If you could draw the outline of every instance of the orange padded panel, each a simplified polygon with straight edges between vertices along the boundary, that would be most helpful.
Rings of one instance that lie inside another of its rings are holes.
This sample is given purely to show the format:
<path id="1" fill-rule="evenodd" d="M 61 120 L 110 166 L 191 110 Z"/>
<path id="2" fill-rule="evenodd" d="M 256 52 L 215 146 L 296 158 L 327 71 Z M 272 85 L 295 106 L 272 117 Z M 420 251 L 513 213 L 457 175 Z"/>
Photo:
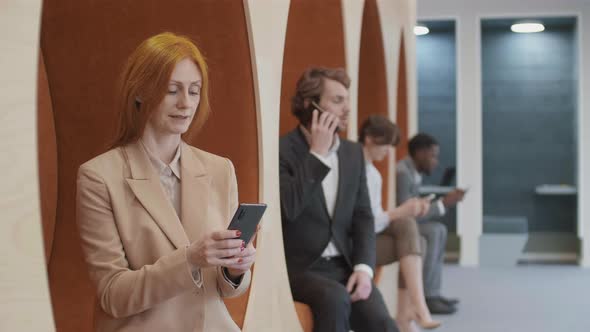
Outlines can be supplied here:
<path id="1" fill-rule="evenodd" d="M 202 132 L 188 139 L 190 143 L 209 151 L 230 158 L 235 165 L 238 178 L 240 201 L 254 202 L 258 200 L 258 158 L 255 104 L 248 36 L 242 1 L 176 0 L 165 1 L 149 0 L 140 3 L 114 0 L 88 1 L 45 0 L 42 17 L 41 41 L 53 103 L 57 137 L 59 176 L 57 219 L 53 252 L 49 267 L 50 290 L 57 329 L 64 332 L 91 331 L 95 291 L 87 276 L 87 270 L 81 254 L 75 219 L 76 172 L 80 164 L 103 152 L 115 134 L 116 112 L 114 105 L 118 75 L 126 58 L 141 41 L 164 30 L 190 36 L 206 54 L 210 70 L 212 115 Z M 243 315 L 247 300 L 246 296 L 231 305 L 234 316 Z"/>
<path id="2" fill-rule="evenodd" d="M 386 73 L 383 42 L 378 10 L 376 0 L 366 0 L 364 9 L 361 36 L 359 68 L 358 116 L 358 120 L 359 128 L 364 121 L 371 115 L 376 114 L 388 117 L 388 103 Z M 382 195 L 382 200 L 383 204 L 387 204 L 388 200 L 388 161 L 387 157 L 384 161 L 375 163 L 383 178 Z"/>
<path id="3" fill-rule="evenodd" d="M 297 119 L 291 114 L 291 99 L 294 94 L 296 83 L 304 70 L 312 66 L 339 67 L 345 67 L 345 57 L 342 12 L 340 0 L 297 0 L 290 3 L 284 54 L 281 92 L 280 121 L 280 136 L 292 130 L 298 123 Z M 313 328 L 313 316 L 308 306 L 302 303 L 295 302 L 296 310 L 301 324 L 305 332 L 311 332 Z"/>
<path id="4" fill-rule="evenodd" d="M 298 123 L 297 119 L 291 114 L 291 99 L 294 94 L 296 83 L 304 70 L 312 66 L 339 67 L 345 67 L 345 57 L 342 12 L 340 0 L 295 0 L 290 3 L 284 54 L 282 80 L 281 97 L 280 136 L 292 130 Z"/>
<path id="5" fill-rule="evenodd" d="M 309 0 L 297 0 L 290 3 L 284 54 L 281 92 L 280 121 L 280 136 L 292 130 L 298 123 L 297 119 L 291 114 L 291 99 L 294 94 L 296 83 L 304 70 L 312 66 L 337 67 L 346 67 L 345 58 L 342 11 L 340 0 L 325 0 L 321 1 Z M 295 302 L 295 308 L 304 332 L 311 332 L 313 328 L 313 316 L 309 307 L 303 303 Z"/>
<path id="6" fill-rule="evenodd" d="M 49 264 L 53 242 L 56 218 L 58 187 L 57 148 L 53 111 L 51 97 L 48 85 L 46 71 L 42 53 L 40 51 L 38 70 L 37 103 L 38 160 L 39 174 L 40 198 L 42 224 L 46 263 Z"/>
<path id="7" fill-rule="evenodd" d="M 295 309 L 302 327 L 303 331 L 304 332 L 312 332 L 313 330 L 313 315 L 311 310 L 309 306 L 303 303 L 299 302 L 295 302 Z"/>

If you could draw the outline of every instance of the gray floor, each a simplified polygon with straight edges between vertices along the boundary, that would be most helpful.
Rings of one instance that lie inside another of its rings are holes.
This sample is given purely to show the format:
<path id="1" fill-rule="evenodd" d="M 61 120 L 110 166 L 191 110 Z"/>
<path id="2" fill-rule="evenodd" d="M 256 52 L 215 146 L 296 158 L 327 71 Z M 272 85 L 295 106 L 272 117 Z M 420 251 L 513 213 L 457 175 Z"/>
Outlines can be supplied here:
<path id="1" fill-rule="evenodd" d="M 532 265 L 509 268 L 464 268 L 448 264 L 445 268 L 443 295 L 461 298 L 458 312 L 450 316 L 434 316 L 443 321 L 443 325 L 437 332 L 583 332 L 590 332 L 590 269 L 583 269 L 576 266 L 554 265 Z"/>

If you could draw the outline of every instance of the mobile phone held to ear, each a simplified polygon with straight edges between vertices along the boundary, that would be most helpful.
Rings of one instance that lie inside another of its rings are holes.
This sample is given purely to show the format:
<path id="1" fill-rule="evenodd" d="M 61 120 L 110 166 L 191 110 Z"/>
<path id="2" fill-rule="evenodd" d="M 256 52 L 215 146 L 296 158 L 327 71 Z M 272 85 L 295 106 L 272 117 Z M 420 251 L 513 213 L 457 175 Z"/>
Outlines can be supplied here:
<path id="1" fill-rule="evenodd" d="M 267 205 L 263 203 L 251 204 L 241 203 L 238 207 L 228 227 L 228 230 L 238 230 L 242 233 L 239 238 L 244 241 L 244 243 L 248 244 L 257 230 L 257 227 L 267 207 Z"/>
<path id="2" fill-rule="evenodd" d="M 308 98 L 309 102 L 302 113 L 301 116 L 300 120 L 302 125 L 309 130 L 311 127 L 313 115 L 313 110 L 316 109 L 315 105 L 317 105 L 319 101 L 319 97 L 314 97 Z M 318 111 L 320 115 L 323 110 L 318 110 Z"/>
<path id="3" fill-rule="evenodd" d="M 317 104 L 319 103 L 314 100 L 311 101 L 311 106 L 313 106 L 313 108 L 310 113 L 310 116 L 312 111 L 313 113 L 313 109 L 317 109 L 318 111 L 318 116 L 327 111 L 325 110 Z M 339 126 L 336 126 L 335 131 L 336 132 L 340 131 L 339 130 Z M 310 121 L 310 127 L 311 125 L 311 119 Z"/>
<path id="4" fill-rule="evenodd" d="M 311 103 L 311 104 L 313 107 L 313 108 L 318 110 L 319 114 L 321 114 L 325 112 L 327 112 L 322 108 L 320 107 L 316 101 L 312 100 Z"/>

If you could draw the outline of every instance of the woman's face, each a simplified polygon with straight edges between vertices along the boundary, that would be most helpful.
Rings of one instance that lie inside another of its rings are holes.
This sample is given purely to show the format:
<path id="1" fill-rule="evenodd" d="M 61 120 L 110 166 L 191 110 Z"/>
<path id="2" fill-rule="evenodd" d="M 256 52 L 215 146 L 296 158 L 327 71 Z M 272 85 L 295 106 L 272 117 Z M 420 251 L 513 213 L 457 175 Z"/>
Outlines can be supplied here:
<path id="1" fill-rule="evenodd" d="M 368 136 L 365 138 L 366 142 L 366 146 L 371 160 L 376 161 L 382 161 L 392 150 L 392 146 L 389 144 L 377 144 L 372 137 Z"/>
<path id="2" fill-rule="evenodd" d="M 167 89 L 167 93 L 150 118 L 148 124 L 158 135 L 181 135 L 187 131 L 193 119 L 200 101 L 200 95 L 202 83 L 202 78 L 200 70 L 192 60 L 187 58 L 179 62 L 174 68 L 171 75 Z"/>

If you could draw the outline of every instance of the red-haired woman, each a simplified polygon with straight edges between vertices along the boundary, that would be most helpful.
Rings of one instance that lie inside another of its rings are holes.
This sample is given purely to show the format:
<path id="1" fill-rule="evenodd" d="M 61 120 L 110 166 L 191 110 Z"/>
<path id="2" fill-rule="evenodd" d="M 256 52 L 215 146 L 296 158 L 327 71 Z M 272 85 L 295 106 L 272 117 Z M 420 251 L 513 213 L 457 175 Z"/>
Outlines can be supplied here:
<path id="1" fill-rule="evenodd" d="M 112 149 L 81 165 L 78 175 L 77 218 L 83 247 L 91 278 L 97 287 L 97 300 L 94 329 L 101 331 L 239 331 L 220 298 L 240 295 L 250 283 L 250 269 L 255 257 L 255 247 L 236 238 L 239 234 L 226 228 L 237 205 L 237 187 L 234 168 L 230 161 L 190 146 L 180 138 L 190 129 L 197 130 L 204 124 L 208 114 L 208 79 L 206 63 L 199 49 L 187 38 L 170 33 L 163 33 L 145 40 L 130 56 L 123 72 L 120 99 L 120 128 Z"/>

